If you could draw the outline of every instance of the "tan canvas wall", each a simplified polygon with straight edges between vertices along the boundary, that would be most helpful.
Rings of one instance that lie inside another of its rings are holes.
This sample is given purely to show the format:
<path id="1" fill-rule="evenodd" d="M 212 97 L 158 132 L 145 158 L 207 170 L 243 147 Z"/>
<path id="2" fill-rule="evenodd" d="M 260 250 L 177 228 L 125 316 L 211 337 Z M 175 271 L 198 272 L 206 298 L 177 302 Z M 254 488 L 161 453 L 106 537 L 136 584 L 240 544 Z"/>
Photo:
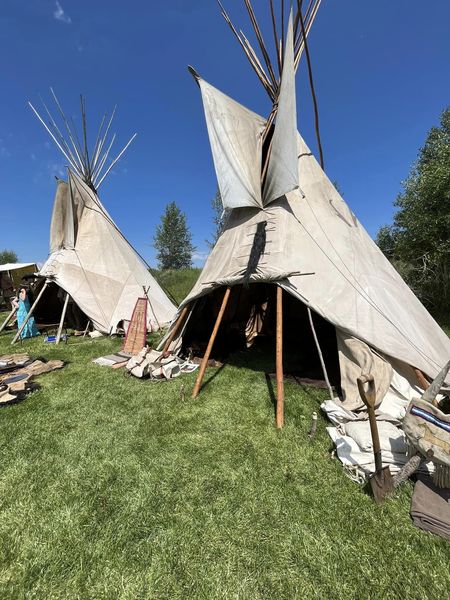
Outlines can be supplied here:
<path id="1" fill-rule="evenodd" d="M 144 297 L 144 285 L 151 301 L 148 312 L 149 326 L 155 330 L 170 323 L 176 309 L 149 271 L 144 263 L 120 232 L 102 205 L 98 197 L 77 175 L 70 173 L 69 185 L 59 182 L 52 222 L 51 246 L 54 250 L 40 271 L 40 275 L 54 281 L 68 293 L 91 320 L 97 329 L 105 333 L 114 332 L 120 320 L 129 320 L 138 297 Z M 61 208 L 64 204 L 70 210 L 75 207 L 73 220 L 75 231 L 72 244 L 67 224 L 69 220 Z M 63 200 L 61 199 L 63 191 L 67 193 Z M 65 246 L 66 239 L 70 242 Z"/>
<path id="2" fill-rule="evenodd" d="M 301 190 L 295 190 L 264 209 L 240 208 L 232 211 L 225 230 L 209 257 L 197 282 L 181 307 L 219 285 L 241 283 L 250 250 L 250 243 L 258 222 L 262 220 L 268 221 L 266 250 L 252 279 L 256 281 L 276 281 L 287 291 L 309 306 L 341 331 L 362 340 L 383 354 L 419 368 L 433 378 L 450 357 L 450 340 L 431 316 L 378 248 L 323 172 L 303 139 L 298 135 L 298 171 Z"/>

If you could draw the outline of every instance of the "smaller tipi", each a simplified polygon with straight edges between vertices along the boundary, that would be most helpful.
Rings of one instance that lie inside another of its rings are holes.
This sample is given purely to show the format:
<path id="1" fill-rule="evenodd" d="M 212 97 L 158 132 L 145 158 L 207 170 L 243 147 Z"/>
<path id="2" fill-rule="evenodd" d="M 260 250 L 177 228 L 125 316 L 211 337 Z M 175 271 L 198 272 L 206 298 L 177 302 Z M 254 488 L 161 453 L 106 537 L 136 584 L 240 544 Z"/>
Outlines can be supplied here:
<path id="1" fill-rule="evenodd" d="M 127 328 L 138 298 L 145 297 L 148 302 L 147 319 L 149 328 L 154 331 L 169 324 L 177 309 L 151 274 L 147 265 L 123 235 L 102 204 L 96 191 L 135 136 L 128 143 L 115 160 L 106 166 L 115 133 L 109 142 L 108 137 L 115 109 L 105 128 L 106 116 L 104 117 L 92 152 L 88 151 L 84 100 L 82 98 L 83 145 L 79 143 L 77 133 L 70 126 L 52 89 L 53 95 L 69 137 L 69 142 L 64 139 L 55 121 L 46 107 L 50 120 L 49 126 L 45 123 L 34 107 L 30 105 L 68 161 L 68 182 L 58 179 L 50 230 L 50 255 L 38 274 L 42 279 L 36 290 L 36 299 L 32 309 L 39 323 L 39 313 L 45 315 L 44 320 L 52 320 L 51 313 L 59 310 L 58 319 L 64 320 L 68 305 L 72 306 L 68 313 L 83 315 L 86 322 L 90 321 L 95 329 L 106 334 L 114 334 L 119 326 Z"/>

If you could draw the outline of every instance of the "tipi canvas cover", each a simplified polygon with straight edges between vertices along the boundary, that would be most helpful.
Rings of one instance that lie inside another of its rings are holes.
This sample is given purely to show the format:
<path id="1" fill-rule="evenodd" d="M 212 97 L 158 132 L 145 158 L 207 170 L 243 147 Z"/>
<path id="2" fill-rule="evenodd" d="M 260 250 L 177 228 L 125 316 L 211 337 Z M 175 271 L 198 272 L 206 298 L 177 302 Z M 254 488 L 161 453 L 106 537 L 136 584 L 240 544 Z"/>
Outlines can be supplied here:
<path id="1" fill-rule="evenodd" d="M 283 97 L 283 90 L 292 96 L 294 87 L 281 84 L 277 118 L 272 139 L 272 148 L 265 180 L 261 186 L 261 167 L 264 157 L 260 138 L 267 122 L 196 76 L 202 94 L 214 163 L 224 206 L 230 211 L 227 224 L 192 291 L 180 306 L 180 316 L 188 305 L 192 310 L 189 317 L 174 335 L 167 338 L 176 345 L 183 346 L 183 334 L 201 328 L 205 313 L 193 310 L 195 301 L 210 294 L 219 287 L 232 288 L 249 282 L 276 284 L 334 327 L 338 349 L 342 391 L 350 409 L 362 407 L 355 380 L 363 372 L 375 374 L 378 404 L 386 396 L 394 376 L 408 387 L 417 383 L 413 368 L 434 379 L 450 355 L 450 340 L 378 248 L 332 184 L 293 125 L 296 120 L 283 113 L 295 110 L 295 101 L 287 102 Z M 256 239 L 262 227 L 264 231 L 263 251 L 249 272 Z M 295 139 L 294 153 L 289 151 L 293 135 Z M 296 166 L 294 174 L 291 164 L 293 154 Z"/>
<path id="2" fill-rule="evenodd" d="M 120 321 L 130 321 L 137 298 L 147 295 L 149 304 L 147 313 L 149 325 L 154 331 L 168 324 L 176 311 L 175 307 L 150 273 L 143 261 L 122 234 L 103 206 L 95 192 L 76 174 L 69 170 L 68 183 L 58 180 L 50 231 L 50 255 L 38 274 L 61 287 L 87 316 L 97 330 L 107 334 L 114 333 Z"/>
<path id="3" fill-rule="evenodd" d="M 226 348 L 249 346 L 260 333 L 275 338 L 277 398 L 276 417 L 277 427 L 283 427 L 283 340 L 289 337 L 293 357 L 307 343 L 314 343 L 317 348 L 303 348 L 309 357 L 316 352 L 331 396 L 333 392 L 327 373 L 326 360 L 332 362 L 334 383 L 340 385 L 345 407 L 351 410 L 364 408 L 355 381 L 363 373 L 375 376 L 377 407 L 385 400 L 398 405 L 398 418 L 419 383 L 426 388 L 425 375 L 434 379 L 450 356 L 450 341 L 366 232 L 328 178 L 297 130 L 295 87 L 295 72 L 304 49 L 307 58 L 312 94 L 315 99 L 306 38 L 321 1 L 314 0 L 303 15 L 301 2 L 295 12 L 291 9 L 286 34 L 284 30 L 284 6 L 281 2 L 281 35 L 279 39 L 272 1 L 270 5 L 278 67 L 278 75 L 269 57 L 251 2 L 245 2 L 262 55 L 260 60 L 244 33 L 234 26 L 221 4 L 221 11 L 273 103 L 268 119 L 256 114 L 207 83 L 190 67 L 201 91 L 211 149 L 223 205 L 228 212 L 227 222 L 193 289 L 180 306 L 179 315 L 161 347 L 191 351 L 206 348 L 192 396 L 198 395 L 209 356 L 217 339 Z M 321 331 L 316 331 L 314 320 L 318 321 Z M 325 352 L 321 351 L 321 341 L 326 343 Z M 315 102 L 317 133 L 318 116 Z M 283 317 L 283 304 L 288 310 Z M 220 340 L 221 323 L 224 331 Z M 319 150 L 322 155 L 319 133 Z"/>

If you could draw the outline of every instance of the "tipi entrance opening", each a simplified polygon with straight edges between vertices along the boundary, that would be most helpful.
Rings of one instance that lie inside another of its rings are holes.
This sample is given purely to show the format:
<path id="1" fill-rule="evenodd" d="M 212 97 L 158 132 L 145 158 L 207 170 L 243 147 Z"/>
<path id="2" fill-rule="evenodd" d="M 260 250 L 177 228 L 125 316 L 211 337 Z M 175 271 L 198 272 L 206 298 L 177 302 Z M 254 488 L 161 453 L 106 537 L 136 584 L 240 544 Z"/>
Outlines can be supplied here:
<path id="1" fill-rule="evenodd" d="M 48 282 L 40 300 L 36 306 L 34 313 L 35 318 L 38 328 L 44 326 L 60 324 L 65 302 L 66 292 L 54 282 Z M 82 331 L 86 329 L 89 319 L 85 314 L 70 297 L 66 309 L 64 319 L 65 326 L 78 331 Z M 37 284 L 33 291 L 36 298 L 45 283 L 45 279 L 41 279 Z"/>
<path id="2" fill-rule="evenodd" d="M 251 283 L 247 288 L 242 285 L 233 286 L 209 359 L 220 361 L 234 362 L 239 353 L 245 350 L 255 354 L 254 368 L 275 371 L 276 299 L 277 285 L 270 283 Z M 297 377 L 323 381 L 324 376 L 317 349 L 313 336 L 306 306 L 287 292 L 283 290 L 283 367 L 285 374 L 291 374 Z M 182 354 L 203 357 L 220 309 L 226 288 L 222 286 L 205 296 L 197 299 L 183 334 Z M 314 326 L 327 370 L 331 385 L 338 389 L 340 382 L 340 375 L 335 327 L 317 314 L 313 313 Z"/>

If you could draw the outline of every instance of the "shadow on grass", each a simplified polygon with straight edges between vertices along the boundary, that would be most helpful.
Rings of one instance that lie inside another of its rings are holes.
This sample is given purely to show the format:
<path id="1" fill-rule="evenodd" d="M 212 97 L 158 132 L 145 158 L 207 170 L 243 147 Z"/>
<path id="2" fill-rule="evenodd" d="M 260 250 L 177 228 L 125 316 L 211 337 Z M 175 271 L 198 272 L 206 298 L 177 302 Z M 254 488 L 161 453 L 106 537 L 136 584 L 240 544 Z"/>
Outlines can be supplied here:
<path id="1" fill-rule="evenodd" d="M 222 363 L 220 367 L 218 367 L 214 373 L 203 383 L 200 389 L 200 392 L 204 390 L 221 372 L 223 370 L 227 363 L 225 362 L 223 363 Z"/>
<path id="2" fill-rule="evenodd" d="M 274 416 L 274 419 L 276 416 L 276 398 L 273 386 L 272 380 L 269 373 L 267 371 L 265 374 L 265 378 L 269 395 L 270 400 L 272 404 Z"/>

